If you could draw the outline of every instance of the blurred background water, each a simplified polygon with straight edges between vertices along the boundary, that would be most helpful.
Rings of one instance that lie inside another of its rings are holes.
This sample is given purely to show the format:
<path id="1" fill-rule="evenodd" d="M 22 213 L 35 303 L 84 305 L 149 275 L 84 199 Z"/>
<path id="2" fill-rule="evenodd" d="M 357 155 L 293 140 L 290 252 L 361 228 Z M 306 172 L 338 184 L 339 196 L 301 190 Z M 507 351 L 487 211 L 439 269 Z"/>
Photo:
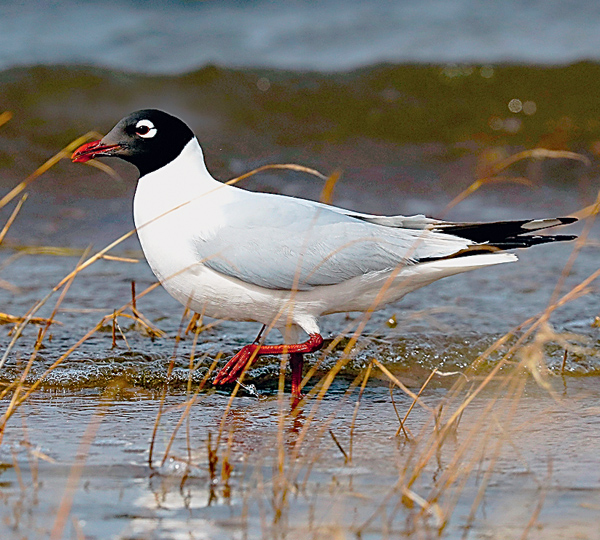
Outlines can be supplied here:
<path id="1" fill-rule="evenodd" d="M 477 0 L 425 0 L 418 2 L 407 0 L 295 0 L 283 2 L 264 0 L 199 1 L 133 0 L 23 2 L 6 0 L 0 3 L 0 69 L 31 64 L 81 63 L 144 73 L 183 73 L 211 64 L 233 67 L 273 67 L 286 69 L 347 70 L 383 62 L 404 63 L 493 63 L 506 62 L 560 64 L 581 60 L 598 59 L 600 54 L 600 34 L 597 30 L 600 16 L 600 4 L 589 0 L 551 1 L 494 0 L 485 2 Z"/>

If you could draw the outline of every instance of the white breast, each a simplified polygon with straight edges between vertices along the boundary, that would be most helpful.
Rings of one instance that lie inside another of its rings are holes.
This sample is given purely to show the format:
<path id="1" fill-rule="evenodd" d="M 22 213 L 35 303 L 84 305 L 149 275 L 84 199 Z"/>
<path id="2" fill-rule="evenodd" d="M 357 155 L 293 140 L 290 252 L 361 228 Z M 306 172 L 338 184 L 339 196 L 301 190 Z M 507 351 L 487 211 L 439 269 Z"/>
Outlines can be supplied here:
<path id="1" fill-rule="evenodd" d="M 223 226 L 226 218 L 221 209 L 234 195 L 235 189 L 215 180 L 205 167 L 200 146 L 194 138 L 176 159 L 168 165 L 144 176 L 139 180 L 134 199 L 134 219 L 141 244 L 147 260 L 154 273 L 166 290 L 176 299 L 193 310 L 216 318 L 259 321 L 268 324 L 288 305 L 289 293 L 285 291 L 274 291 L 257 287 L 223 275 L 206 267 L 198 257 L 194 244 L 200 238 L 210 235 L 213 229 Z"/>
<path id="2" fill-rule="evenodd" d="M 198 273 L 200 269 L 193 245 L 194 235 L 201 234 L 204 229 L 208 230 L 221 221 L 220 201 L 227 198 L 227 187 L 213 179 L 205 167 L 201 149 L 196 139 L 192 139 L 176 159 L 166 166 L 144 176 L 139 180 L 134 199 L 134 219 L 140 241 L 147 260 L 156 276 L 171 294 L 182 302 L 181 294 L 186 293 L 185 304 L 189 295 L 186 276 L 191 272 Z"/>

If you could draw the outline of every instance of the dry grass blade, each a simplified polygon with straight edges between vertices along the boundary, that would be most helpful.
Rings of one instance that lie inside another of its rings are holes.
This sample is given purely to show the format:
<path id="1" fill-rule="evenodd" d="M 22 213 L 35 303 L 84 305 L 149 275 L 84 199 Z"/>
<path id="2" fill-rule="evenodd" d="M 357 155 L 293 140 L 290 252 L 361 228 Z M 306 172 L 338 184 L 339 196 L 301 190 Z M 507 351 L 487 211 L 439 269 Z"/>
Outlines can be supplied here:
<path id="1" fill-rule="evenodd" d="M 0 208 L 2 208 L 18 195 L 31 183 L 47 171 L 62 159 L 70 157 L 70 156 L 75 149 L 91 139 L 101 137 L 101 135 L 95 131 L 91 131 L 76 139 L 70 143 L 60 151 L 49 159 L 24 180 L 16 186 L 6 195 L 0 200 Z"/>
<path id="2" fill-rule="evenodd" d="M 485 453 L 488 463 L 487 468 L 480 482 L 479 488 L 473 500 L 469 514 L 467 518 L 465 532 L 462 538 L 466 538 L 471 525 L 475 518 L 476 513 L 482 502 L 496 465 L 507 436 L 505 434 L 497 440 L 491 455 Z M 513 418 L 517 412 L 519 403 L 525 386 L 525 379 L 519 379 L 518 374 L 515 378 L 515 382 L 517 389 L 512 393 L 510 410 L 508 414 L 510 420 Z M 488 446 L 488 439 L 491 432 L 491 424 L 485 429 L 482 425 L 482 429 L 487 431 L 484 441 L 484 445 Z M 472 469 L 471 467 L 466 467 L 463 473 L 466 480 Z M 490 411 L 489 408 L 485 415 L 481 416 L 488 419 Z M 474 435 L 470 434 L 466 441 L 474 439 Z M 449 485 L 452 479 L 447 475 L 449 479 L 445 484 Z M 457 464 L 458 459 L 454 460 Z"/>
<path id="3" fill-rule="evenodd" d="M 292 467 L 287 476 L 289 485 L 298 485 L 298 476 L 302 470 L 305 474 L 305 478 L 300 489 L 301 491 L 305 490 L 312 467 L 318 458 L 318 449 L 312 452 L 303 445 L 307 433 L 315 418 L 314 414 L 316 407 L 312 407 L 311 416 L 303 420 L 304 425 L 300 424 L 302 429 L 293 442 L 292 451 L 289 461 Z M 324 419 L 318 421 L 314 441 L 321 441 L 332 424 L 339 416 L 340 412 L 361 382 L 365 383 L 365 378 L 363 374 L 359 373 L 348 387 L 342 396 L 336 399 L 336 405 L 329 415 Z M 299 458 L 301 450 L 307 451 L 312 455 L 307 468 L 304 470 L 302 462 Z M 296 408 L 292 413 L 293 418 L 303 417 L 303 411 Z"/>
<path id="4" fill-rule="evenodd" d="M 240 388 L 243 381 L 245 375 L 249 367 L 254 361 L 256 357 L 256 353 L 259 349 L 255 349 L 252 354 L 246 365 L 242 371 L 238 379 L 230 396 L 220 421 L 218 435 L 216 445 L 218 447 L 221 441 L 224 428 L 225 428 L 226 422 L 234 400 Z"/>
<path id="5" fill-rule="evenodd" d="M 317 177 L 323 180 L 327 180 L 327 177 L 315 169 L 295 164 L 269 164 L 257 168 L 232 179 L 226 182 L 227 185 L 232 185 L 236 183 L 263 171 L 276 169 L 283 170 L 289 170 L 306 173 Z"/>
<path id="6" fill-rule="evenodd" d="M 104 257 L 105 254 L 116 246 L 123 242 L 126 239 L 134 235 L 136 231 L 133 229 L 116 240 L 97 253 L 93 256 L 89 258 L 77 268 L 70 273 L 66 276 L 54 287 L 53 292 L 61 288 L 67 281 L 98 260 Z"/>
<path id="7" fill-rule="evenodd" d="M 530 158 L 535 159 L 567 159 L 576 160 L 581 162 L 588 166 L 591 164 L 588 158 L 584 155 L 568 151 L 558 151 L 541 148 L 537 148 L 517 153 L 487 167 L 483 175 L 457 196 L 447 205 L 445 210 L 448 211 L 483 186 L 495 182 L 514 182 L 529 185 L 534 185 L 531 181 L 525 178 L 501 177 L 496 176 L 501 172 L 515 163 L 524 159 Z"/>
<path id="8" fill-rule="evenodd" d="M 443 514 L 438 504 L 431 504 L 418 494 L 406 487 L 402 487 L 402 493 L 404 497 L 421 508 L 421 510 L 431 515 L 435 518 L 438 529 L 442 528 L 445 522 Z"/>
<path id="9" fill-rule="evenodd" d="M 117 314 L 122 317 L 134 320 L 136 324 L 144 330 L 150 336 L 156 338 L 162 338 L 166 336 L 165 332 L 154 326 L 147 320 L 147 318 L 140 313 L 136 311 L 135 315 L 130 315 L 126 313 L 121 313 Z"/>
<path id="10" fill-rule="evenodd" d="M 76 534 L 76 540 L 86 540 L 85 535 L 83 531 L 82 525 L 79 521 L 74 515 L 71 520 L 74 529 Z"/>
<path id="11" fill-rule="evenodd" d="M 337 183 L 341 177 L 342 171 L 340 170 L 335 170 L 327 179 L 325 185 L 322 190 L 320 198 L 320 202 L 327 204 L 331 204 L 333 197 L 333 192 Z"/>
<path id="12" fill-rule="evenodd" d="M 428 412 L 433 413 L 433 409 L 432 409 L 421 401 L 418 395 L 413 392 L 409 389 L 390 372 L 381 362 L 376 359 L 373 359 L 372 362 L 395 384 L 403 391 L 414 400 L 423 408 Z"/>
<path id="13" fill-rule="evenodd" d="M 29 453 L 37 459 L 40 459 L 48 463 L 54 464 L 58 462 L 53 458 L 44 453 L 38 448 L 29 448 Z"/>
<path id="14" fill-rule="evenodd" d="M 534 527 L 543 507 L 546 497 L 551 485 L 551 481 L 553 469 L 553 465 L 550 459 L 548 463 L 548 467 L 547 478 L 545 484 L 542 488 L 538 502 L 534 511 L 521 536 L 521 540 L 525 540 L 527 539 L 532 528 Z"/>
<path id="15" fill-rule="evenodd" d="M 25 490 L 25 486 L 22 475 L 21 471 L 16 454 L 16 453 L 13 448 L 11 453 L 12 455 L 12 465 L 15 471 L 15 474 L 20 487 L 22 494 Z"/>
<path id="16" fill-rule="evenodd" d="M 400 422 L 400 426 L 396 432 L 395 436 L 397 437 L 403 430 L 406 436 L 406 432 L 404 429 L 407 419 L 421 395 L 433 377 L 438 371 L 436 367 L 428 377 L 420 389 L 409 408 L 404 417 Z"/>
<path id="17" fill-rule="evenodd" d="M 213 372 L 220 358 L 220 354 L 218 354 L 201 382 L 192 396 L 188 399 L 183 412 L 173 430 L 165 449 L 161 463 L 163 467 L 168 458 L 172 446 L 175 441 L 175 438 L 181 426 L 186 419 L 188 419 L 192 407 L 196 402 L 199 394 L 202 390 Z M 204 359 L 209 356 L 204 355 Z M 189 443 L 188 448 L 189 450 Z"/>
<path id="18" fill-rule="evenodd" d="M 0 288 L 4 289 L 14 294 L 18 294 L 20 291 L 20 289 L 14 285 L 7 281 L 3 279 L 0 279 Z"/>
<path id="19" fill-rule="evenodd" d="M 487 177 L 478 179 L 460 193 L 445 207 L 445 211 L 448 211 L 471 195 L 485 185 L 496 183 L 514 183 L 524 185 L 531 187 L 535 185 L 530 180 L 520 177 L 515 178 L 502 176 L 503 177 Z"/>
<path id="20" fill-rule="evenodd" d="M 5 241 L 0 247 L 0 249 L 6 248 L 16 252 L 6 258 L 0 265 L 0 270 L 5 268 L 20 258 L 29 255 L 44 255 L 60 257 L 80 257 L 85 250 L 80 248 L 73 248 L 54 246 L 36 246 L 17 244 L 7 241 Z"/>
<path id="21" fill-rule="evenodd" d="M 364 376 L 359 393 L 358 399 L 354 409 L 351 423 L 350 428 L 349 458 L 349 461 L 352 462 L 353 451 L 354 433 L 355 425 L 360 405 L 364 391 L 371 374 L 373 363 L 371 362 L 367 365 L 367 370 Z"/>
<path id="22" fill-rule="evenodd" d="M 115 180 L 121 183 L 125 183 L 124 182 L 123 178 L 111 167 L 105 163 L 93 160 L 89 160 L 91 161 L 85 162 L 85 165 L 89 165 L 105 173 L 110 176 Z"/>
<path id="23" fill-rule="evenodd" d="M 136 294 L 135 281 L 131 281 L 131 293 L 132 297 L 131 304 L 131 308 L 133 315 L 133 317 L 123 313 L 123 316 L 135 319 L 136 330 L 142 327 L 153 338 L 159 338 L 167 335 L 159 329 L 154 327 L 147 318 L 140 313 L 137 308 L 137 298 Z"/>
<path id="24" fill-rule="evenodd" d="M 193 362 L 199 336 L 202 330 L 202 326 L 197 326 L 195 332 L 192 347 L 190 354 L 188 378 L 186 395 L 188 400 L 184 410 L 173 431 L 165 449 L 161 465 L 164 465 L 168 457 L 176 436 L 183 422 L 187 419 L 186 430 L 186 437 L 188 456 L 188 463 L 191 463 L 191 431 L 189 419 L 189 414 L 191 409 L 219 361 L 221 356 L 221 352 L 218 353 L 212 363 L 193 395 L 191 395 L 192 379 L 193 372 L 208 358 L 208 353 L 204 354 L 198 363 Z"/>
<path id="25" fill-rule="evenodd" d="M 583 230 L 577 240 L 570 256 L 565 265 L 548 304 L 552 305 L 558 297 L 564 285 L 567 278 L 570 273 L 581 250 L 585 245 L 600 208 L 600 193 L 599 191 L 596 199 L 594 211 L 588 216 Z"/>
<path id="26" fill-rule="evenodd" d="M 343 448 L 339 441 L 335 435 L 332 429 L 328 429 L 328 431 L 335 444 L 342 454 L 344 458 L 344 463 L 346 464 L 350 461 L 350 457 L 349 456 Z"/>
<path id="27" fill-rule="evenodd" d="M 575 217 L 579 219 L 584 219 L 589 217 L 598 215 L 600 212 L 600 198 L 593 204 L 588 206 L 572 214 Z"/>
<path id="28" fill-rule="evenodd" d="M 175 360 L 179 343 L 181 339 L 182 333 L 185 326 L 185 322 L 189 308 L 186 306 L 182 315 L 180 322 L 173 352 L 171 356 L 169 364 L 161 393 L 159 405 L 155 421 L 149 448 L 148 464 L 151 470 L 153 467 L 153 463 L 152 463 L 154 448 L 159 425 L 165 408 L 165 403 L 168 386 L 170 381 L 175 364 Z"/>
<path id="29" fill-rule="evenodd" d="M 561 374 L 564 378 L 565 369 L 568 356 L 568 351 L 569 350 L 565 349 L 563 359 L 561 365 Z"/>
<path id="30" fill-rule="evenodd" d="M 534 148 L 534 149 L 522 151 L 497 162 L 489 167 L 486 176 L 488 177 L 497 175 L 500 172 L 517 162 L 527 158 L 538 159 L 568 159 L 582 162 L 587 166 L 591 165 L 590 160 L 585 156 L 581 154 L 569 151 L 555 150 L 551 150 L 543 148 Z"/>
<path id="31" fill-rule="evenodd" d="M 106 254 L 102 256 L 102 259 L 112 261 L 130 263 L 138 263 L 141 261 L 138 259 L 131 258 L 125 257 L 106 255 Z"/>
<path id="32" fill-rule="evenodd" d="M 26 318 L 12 315 L 6 313 L 0 312 L 0 325 L 7 324 L 19 324 L 23 323 L 28 324 L 44 325 L 57 324 L 62 325 L 62 323 L 53 319 L 48 318 L 36 317 L 32 317 L 26 320 Z"/>
<path id="33" fill-rule="evenodd" d="M 4 125 L 6 123 L 12 119 L 13 115 L 13 113 L 9 111 L 5 111 L 1 114 L 0 115 L 0 126 Z"/>
<path id="34" fill-rule="evenodd" d="M 410 440 L 412 437 L 412 433 L 406 428 L 400 415 L 397 408 L 394 397 L 394 391 L 395 385 L 391 380 L 389 383 L 389 390 L 391 402 L 395 413 L 397 418 L 400 425 L 398 430 L 402 430 L 407 440 Z"/>
<path id="35" fill-rule="evenodd" d="M 202 326 L 202 319 L 201 315 L 195 312 L 194 312 L 187 326 L 185 331 L 185 335 L 187 335 L 193 330 L 197 328 Z M 198 322 L 200 323 L 198 326 Z"/>
<path id="36" fill-rule="evenodd" d="M 1 245 L 9 229 L 12 225 L 16 218 L 22 206 L 26 200 L 28 196 L 27 192 L 19 201 L 10 216 L 5 225 L 0 233 L 0 243 Z"/>

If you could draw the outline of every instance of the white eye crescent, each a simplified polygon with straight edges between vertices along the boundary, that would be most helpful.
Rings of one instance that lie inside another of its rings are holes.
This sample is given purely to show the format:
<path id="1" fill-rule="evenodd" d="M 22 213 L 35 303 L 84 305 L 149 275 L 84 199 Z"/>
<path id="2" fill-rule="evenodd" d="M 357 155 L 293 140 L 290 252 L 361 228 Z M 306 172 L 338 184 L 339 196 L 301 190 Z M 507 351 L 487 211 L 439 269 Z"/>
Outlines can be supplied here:
<path id="1" fill-rule="evenodd" d="M 139 121 L 136 125 L 136 131 L 135 129 L 136 134 L 143 138 L 151 138 L 155 136 L 157 132 L 157 130 L 152 122 L 144 119 Z"/>

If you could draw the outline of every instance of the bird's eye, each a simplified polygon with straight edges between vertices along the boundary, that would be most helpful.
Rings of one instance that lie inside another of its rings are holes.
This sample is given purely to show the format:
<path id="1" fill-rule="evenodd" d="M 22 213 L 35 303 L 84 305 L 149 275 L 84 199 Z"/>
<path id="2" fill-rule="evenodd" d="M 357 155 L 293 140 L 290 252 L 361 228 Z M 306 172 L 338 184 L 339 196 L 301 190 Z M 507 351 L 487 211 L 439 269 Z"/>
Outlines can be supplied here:
<path id="1" fill-rule="evenodd" d="M 157 130 L 152 122 L 148 120 L 141 120 L 136 124 L 135 131 L 136 134 L 143 138 L 151 138 L 155 136 L 157 132 Z"/>

